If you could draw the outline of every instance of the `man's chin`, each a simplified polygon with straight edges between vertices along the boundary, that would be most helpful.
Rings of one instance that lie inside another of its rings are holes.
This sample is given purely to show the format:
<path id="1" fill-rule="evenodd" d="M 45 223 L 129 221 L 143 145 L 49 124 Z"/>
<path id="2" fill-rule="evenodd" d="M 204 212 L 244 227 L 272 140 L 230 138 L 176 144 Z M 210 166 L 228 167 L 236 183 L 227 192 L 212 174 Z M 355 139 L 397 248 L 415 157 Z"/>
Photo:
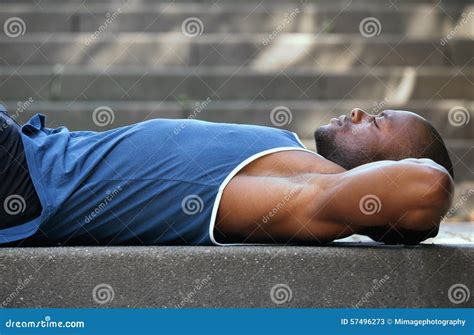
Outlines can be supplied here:
<path id="1" fill-rule="evenodd" d="M 333 162 L 346 169 L 351 166 L 347 162 L 343 157 L 339 149 L 336 144 L 336 133 L 330 125 L 326 125 L 318 128 L 315 132 L 314 135 L 316 146 L 317 153 L 326 159 Z"/>
<path id="2" fill-rule="evenodd" d="M 328 159 L 328 153 L 332 150 L 330 150 L 333 145 L 330 144 L 334 141 L 331 135 L 332 132 L 330 130 L 329 125 L 325 125 L 316 129 L 314 133 L 314 137 L 316 146 L 316 150 L 319 154 L 327 159 Z"/>

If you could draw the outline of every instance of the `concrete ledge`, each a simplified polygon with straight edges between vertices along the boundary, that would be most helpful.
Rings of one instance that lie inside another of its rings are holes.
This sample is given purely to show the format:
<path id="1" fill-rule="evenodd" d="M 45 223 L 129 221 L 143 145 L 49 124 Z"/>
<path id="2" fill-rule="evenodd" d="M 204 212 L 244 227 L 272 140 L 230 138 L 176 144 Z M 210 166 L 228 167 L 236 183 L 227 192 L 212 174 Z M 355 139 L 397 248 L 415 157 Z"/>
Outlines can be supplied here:
<path id="1" fill-rule="evenodd" d="M 355 307 L 474 307 L 473 298 L 457 305 L 449 300 L 448 291 L 452 285 L 462 283 L 472 289 L 474 249 L 472 245 L 421 245 L 416 247 L 388 246 L 366 243 L 337 243 L 332 246 L 320 247 L 112 247 L 0 248 L 0 296 L 2 307 Z"/>

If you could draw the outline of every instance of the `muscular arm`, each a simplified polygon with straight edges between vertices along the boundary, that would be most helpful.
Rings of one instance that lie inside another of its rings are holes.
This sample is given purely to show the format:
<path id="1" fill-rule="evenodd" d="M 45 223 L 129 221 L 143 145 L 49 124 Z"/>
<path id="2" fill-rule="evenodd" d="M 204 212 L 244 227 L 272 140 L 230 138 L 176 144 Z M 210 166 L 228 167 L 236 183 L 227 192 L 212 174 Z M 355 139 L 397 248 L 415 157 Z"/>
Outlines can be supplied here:
<path id="1" fill-rule="evenodd" d="M 408 159 L 400 161 L 382 161 L 364 165 L 338 175 L 328 176 L 324 182 L 326 190 L 325 196 L 318 205 L 321 217 L 340 222 L 350 223 L 361 226 L 378 226 L 382 224 L 389 224 L 404 229 L 420 231 L 436 227 L 448 209 L 452 200 L 453 185 L 452 180 L 446 170 L 430 160 L 422 159 Z"/>
<path id="2" fill-rule="evenodd" d="M 448 210 L 452 200 L 453 182 L 447 171 L 433 161 L 425 159 L 407 159 L 397 162 L 377 162 L 363 166 L 345 173 L 343 178 L 332 182 L 332 186 L 327 205 L 322 210 L 325 214 L 337 220 L 355 224 L 361 226 L 359 233 L 364 234 L 375 240 L 391 244 L 401 243 L 406 244 L 416 244 L 429 237 L 436 236 L 441 218 Z M 344 193 L 343 189 L 354 190 Z M 357 204 L 359 208 L 355 210 Z"/>
<path id="3" fill-rule="evenodd" d="M 447 212 L 452 200 L 453 183 L 448 173 L 440 166 L 429 160 L 408 159 L 400 161 L 384 161 L 367 164 L 351 170 L 335 174 L 301 174 L 290 178 L 238 176 L 226 188 L 219 212 L 217 230 L 221 232 L 221 238 L 233 241 L 264 242 L 324 242 L 343 237 L 359 232 L 370 233 L 370 229 L 381 229 L 376 227 L 392 227 L 401 232 L 420 232 L 436 230 L 443 215 Z"/>

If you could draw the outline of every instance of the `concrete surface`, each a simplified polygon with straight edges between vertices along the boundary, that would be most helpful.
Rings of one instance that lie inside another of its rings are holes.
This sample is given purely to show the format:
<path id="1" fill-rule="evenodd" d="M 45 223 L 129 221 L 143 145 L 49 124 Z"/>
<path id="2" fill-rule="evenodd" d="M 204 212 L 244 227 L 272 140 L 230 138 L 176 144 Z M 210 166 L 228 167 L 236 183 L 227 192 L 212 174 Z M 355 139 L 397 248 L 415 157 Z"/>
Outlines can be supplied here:
<path id="1" fill-rule="evenodd" d="M 3 100 L 20 100 L 37 95 L 52 100 L 73 100 L 80 96 L 82 100 L 174 100 L 181 95 L 198 100 L 207 98 L 224 100 L 309 99 L 337 99 L 342 95 L 350 95 L 354 99 L 395 99 L 396 93 L 403 78 L 416 78 L 417 84 L 410 93 L 411 99 L 464 99 L 472 95 L 472 84 L 474 80 L 474 70 L 466 69 L 461 73 L 455 69 L 419 69 L 415 72 L 409 69 L 400 70 L 396 73 L 385 69 L 374 69 L 369 73 L 364 69 L 356 69 L 340 72 L 305 70 L 272 70 L 257 72 L 253 69 L 232 67 L 214 68 L 156 68 L 152 69 L 140 67 L 109 67 L 106 74 L 101 67 L 33 67 L 25 66 L 20 69 L 0 69 L 0 80 L 3 84 Z M 381 81 L 387 84 L 381 86 Z"/>
<path id="2" fill-rule="evenodd" d="M 469 231 L 461 225 L 454 229 L 447 229 L 434 241 L 439 244 L 425 244 L 414 247 L 388 246 L 363 242 L 363 238 L 356 236 L 325 247 L 267 246 L 223 247 L 87 247 L 29 248 L 0 248 L 0 306 L 5 307 L 168 307 L 172 308 L 193 307 L 359 307 L 474 307 L 474 300 L 467 298 L 456 304 L 449 293 L 450 289 L 465 285 L 469 294 L 473 289 L 474 267 L 474 247 L 471 223 Z"/>
<path id="3" fill-rule="evenodd" d="M 248 33 L 271 32 L 275 30 L 275 23 L 283 20 L 298 7 L 300 14 L 290 22 L 278 29 L 282 32 L 304 32 L 313 34 L 322 32 L 358 34 L 359 23 L 364 18 L 370 16 L 377 17 L 383 24 L 383 34 L 401 34 L 411 37 L 430 37 L 448 34 L 457 23 L 456 19 L 473 9 L 472 3 L 462 5 L 447 1 L 434 10 L 430 4 L 397 4 L 397 10 L 389 4 L 381 2 L 369 6 L 352 1 L 349 5 L 330 3 L 308 3 L 264 4 L 260 1 L 219 2 L 211 5 L 189 1 L 188 3 L 177 3 L 173 1 L 161 4 L 130 1 L 128 6 L 119 2 L 108 1 L 102 3 L 83 2 L 82 4 L 48 3 L 43 0 L 40 6 L 16 4 L 3 4 L 0 14 L 0 23 L 14 14 L 20 16 L 28 25 L 28 30 L 33 32 L 94 32 L 104 21 L 108 14 L 117 11 L 121 16 L 107 28 L 107 33 L 114 32 L 146 31 L 159 33 L 163 32 L 180 31 L 182 21 L 189 17 L 198 17 L 202 20 L 206 34 L 219 32 Z M 419 29 L 414 29 L 413 21 L 424 20 Z M 472 25 L 462 28 L 460 34 L 466 35 Z"/>
<path id="4" fill-rule="evenodd" d="M 256 70 L 275 69 L 309 69 L 332 70 L 372 66 L 383 67 L 411 66 L 422 63 L 425 67 L 446 66 L 447 61 L 453 66 L 462 66 L 469 61 L 474 44 L 472 38 L 459 38 L 440 48 L 438 37 L 424 39 L 390 35 L 368 39 L 356 34 L 341 34 L 283 33 L 278 36 L 278 47 L 266 51 L 262 44 L 270 33 L 249 33 L 234 35 L 223 33 L 206 34 L 190 39 L 177 32 L 170 33 L 128 32 L 116 36 L 104 35 L 90 42 L 91 33 L 56 33 L 52 39 L 49 33 L 40 33 L 28 34 L 17 40 L 0 35 L 0 47 L 4 50 L 0 59 L 0 65 L 19 66 L 60 64 L 90 66 L 188 66 L 239 66 L 243 64 Z M 129 53 L 117 54 L 117 50 L 126 50 L 132 43 L 134 49 Z M 294 54 L 289 54 L 280 50 L 295 50 Z"/>

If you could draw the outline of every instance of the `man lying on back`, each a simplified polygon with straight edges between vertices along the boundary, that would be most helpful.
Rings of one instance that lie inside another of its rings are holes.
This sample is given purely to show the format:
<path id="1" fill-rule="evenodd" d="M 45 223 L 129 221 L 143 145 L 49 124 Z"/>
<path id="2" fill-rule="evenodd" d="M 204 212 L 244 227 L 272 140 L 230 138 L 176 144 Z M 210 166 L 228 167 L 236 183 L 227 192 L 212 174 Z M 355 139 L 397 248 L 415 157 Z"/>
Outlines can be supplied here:
<path id="1" fill-rule="evenodd" d="M 316 153 L 305 148 L 296 134 L 285 130 L 261 126 L 214 123 L 195 120 L 156 119 L 102 132 L 70 131 L 66 128 L 46 128 L 44 116 L 37 114 L 23 126 L 18 125 L 3 111 L 0 119 L 2 123 L 0 138 L 2 149 L 0 199 L 0 243 L 14 242 L 18 245 L 219 245 L 252 243 L 297 244 L 322 244 L 358 233 L 389 244 L 399 243 L 414 244 L 437 234 L 440 221 L 450 207 L 453 191 L 453 168 L 446 148 L 439 134 L 428 121 L 412 112 L 388 110 L 374 116 L 356 108 L 347 116 L 342 116 L 315 130 Z"/>

